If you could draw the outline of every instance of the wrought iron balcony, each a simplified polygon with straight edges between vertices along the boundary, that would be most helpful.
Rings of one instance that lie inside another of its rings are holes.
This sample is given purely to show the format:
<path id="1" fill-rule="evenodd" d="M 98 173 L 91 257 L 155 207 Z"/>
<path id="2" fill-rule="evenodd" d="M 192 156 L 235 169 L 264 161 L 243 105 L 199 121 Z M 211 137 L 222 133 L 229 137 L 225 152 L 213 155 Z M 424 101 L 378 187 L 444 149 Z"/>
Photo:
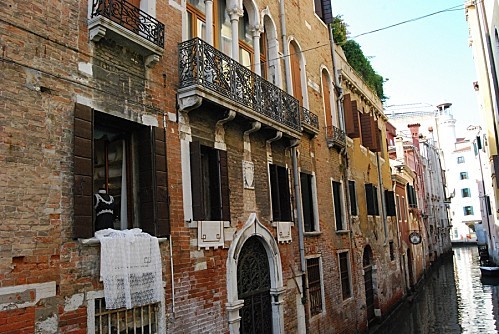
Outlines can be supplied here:
<path id="1" fill-rule="evenodd" d="M 163 24 L 150 15 L 124 0 L 93 0 L 92 5 L 91 20 L 100 17 L 104 17 L 138 36 L 143 38 L 161 48 L 164 48 L 164 36 L 165 28 Z"/>
<path id="2" fill-rule="evenodd" d="M 301 131 L 300 110 L 298 100 L 264 79 L 236 61 L 197 37 L 179 44 L 179 96 L 193 89 L 202 90 L 201 96 L 205 97 L 205 92 L 228 100 L 237 107 L 238 111 L 265 123 L 292 130 L 295 134 Z"/>
<path id="3" fill-rule="evenodd" d="M 303 128 L 315 134 L 319 133 L 319 125 L 318 116 L 309 110 L 304 107 L 300 107 L 301 109 L 301 120 Z"/>
<path id="4" fill-rule="evenodd" d="M 339 128 L 335 126 L 327 126 L 326 129 L 326 138 L 328 145 L 328 147 L 333 147 L 335 146 L 339 148 L 344 148 L 346 145 L 346 136 L 344 131 Z"/>

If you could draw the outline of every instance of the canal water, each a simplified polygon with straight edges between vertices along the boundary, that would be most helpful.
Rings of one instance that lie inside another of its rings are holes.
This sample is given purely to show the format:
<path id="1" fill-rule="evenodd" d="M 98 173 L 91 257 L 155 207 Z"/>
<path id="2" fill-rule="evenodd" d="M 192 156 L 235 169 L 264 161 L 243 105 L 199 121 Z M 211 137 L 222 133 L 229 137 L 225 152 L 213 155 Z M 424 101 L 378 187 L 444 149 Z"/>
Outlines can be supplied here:
<path id="1" fill-rule="evenodd" d="M 477 246 L 468 247 L 454 247 L 454 258 L 443 261 L 442 265 L 432 270 L 423 286 L 411 302 L 406 302 L 377 330 L 375 334 L 452 334 L 456 333 L 483 334 L 499 334 L 499 280 L 483 280 L 480 274 Z"/>

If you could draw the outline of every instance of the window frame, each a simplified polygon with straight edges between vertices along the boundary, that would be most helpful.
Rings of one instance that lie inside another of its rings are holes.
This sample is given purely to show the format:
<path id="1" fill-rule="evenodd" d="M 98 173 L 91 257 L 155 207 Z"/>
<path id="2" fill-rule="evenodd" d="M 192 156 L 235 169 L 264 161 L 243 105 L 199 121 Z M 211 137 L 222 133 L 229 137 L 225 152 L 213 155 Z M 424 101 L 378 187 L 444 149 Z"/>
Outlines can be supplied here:
<path id="1" fill-rule="evenodd" d="M 464 156 L 460 156 L 458 157 L 457 158 L 457 164 L 460 164 L 465 163 L 465 159 Z"/>
<path id="2" fill-rule="evenodd" d="M 469 179 L 468 172 L 460 172 L 460 180 L 464 180 Z"/>
<path id="3" fill-rule="evenodd" d="M 370 216 L 379 216 L 379 206 L 378 195 L 378 191 L 377 187 L 373 184 L 372 183 L 368 183 L 366 184 L 365 185 L 365 191 L 366 199 L 367 215 Z"/>
<path id="4" fill-rule="evenodd" d="M 462 198 L 466 198 L 471 197 L 471 192 L 470 188 L 462 188 L 461 190 L 461 194 Z"/>
<path id="5" fill-rule="evenodd" d="M 319 315 L 323 313 L 325 309 L 324 282 L 323 278 L 322 257 L 320 256 L 315 256 L 306 258 L 307 274 L 307 291 L 309 303 L 308 304 L 308 311 L 310 315 L 310 318 Z M 312 309 L 312 304 L 311 292 L 312 290 L 320 293 L 319 299 L 321 303 L 316 308 Z M 311 271 L 312 273 L 310 262 L 317 261 L 317 263 L 312 265 L 317 268 L 316 276 L 319 276 L 315 280 L 311 282 Z M 312 289 L 312 283 L 314 290 Z"/>
<path id="6" fill-rule="evenodd" d="M 293 218 L 291 202 L 291 193 L 289 183 L 289 173 L 288 168 L 276 164 L 270 163 L 268 164 L 269 186 L 272 221 L 275 222 L 289 222 L 293 221 Z"/>
<path id="7" fill-rule="evenodd" d="M 349 186 L 349 190 L 350 210 L 350 214 L 353 216 L 358 216 L 357 197 L 356 182 L 353 180 L 348 180 Z"/>
<path id="8" fill-rule="evenodd" d="M 474 213 L 473 206 L 464 206 L 463 209 L 464 216 L 467 216 L 474 215 Z"/>
<path id="9" fill-rule="evenodd" d="M 319 220 L 318 218 L 317 195 L 317 191 L 315 175 L 311 173 L 300 171 L 300 197 L 302 204 L 302 213 L 303 225 L 304 233 L 312 234 L 320 232 Z M 309 212 L 305 212 L 304 195 L 304 184 L 303 179 L 304 174 L 308 180 L 310 186 L 308 190 L 309 190 L 308 197 L 307 201 L 309 202 Z M 311 220 L 310 224 L 306 224 L 306 213 L 308 213 Z M 307 230 L 307 226 L 310 226 L 311 230 Z"/>
<path id="10" fill-rule="evenodd" d="M 333 206 L 333 211 L 335 224 L 335 228 L 337 232 L 348 231 L 348 226 L 345 213 L 344 203 L 344 199 L 343 182 L 341 181 L 336 181 L 333 179 L 331 179 L 331 183 Z"/>

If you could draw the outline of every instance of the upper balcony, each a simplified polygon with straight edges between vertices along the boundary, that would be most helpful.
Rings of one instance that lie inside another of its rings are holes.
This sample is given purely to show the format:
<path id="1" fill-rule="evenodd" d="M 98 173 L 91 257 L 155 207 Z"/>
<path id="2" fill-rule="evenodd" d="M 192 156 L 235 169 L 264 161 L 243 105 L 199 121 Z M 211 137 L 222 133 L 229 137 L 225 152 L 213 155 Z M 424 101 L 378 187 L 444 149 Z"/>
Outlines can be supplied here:
<path id="1" fill-rule="evenodd" d="M 235 111 L 245 117 L 265 124 L 296 138 L 301 137 L 302 125 L 302 120 L 305 120 L 306 126 L 318 128 L 316 117 L 307 110 L 307 115 L 302 114 L 298 100 L 293 97 L 228 56 L 197 37 L 179 44 L 179 84 L 178 97 L 181 110 L 189 110 L 197 107 L 203 98 L 222 106 Z"/>
<path id="2" fill-rule="evenodd" d="M 146 65 L 150 66 L 152 62 L 155 63 L 159 60 L 159 56 L 163 55 L 165 26 L 153 17 L 127 1 L 123 0 L 93 0 L 88 23 L 89 32 L 91 40 L 98 41 L 105 36 L 118 41 L 124 42 L 128 45 L 132 45 L 138 52 L 146 57 Z"/>
<path id="3" fill-rule="evenodd" d="M 346 147 L 346 136 L 344 131 L 339 128 L 335 126 L 327 126 L 326 129 L 326 140 L 329 148 L 334 147 L 341 149 Z"/>
<path id="4" fill-rule="evenodd" d="M 309 110 L 304 107 L 300 107 L 301 109 L 301 114 L 302 130 L 307 131 L 314 135 L 318 134 L 319 130 L 319 123 L 318 116 Z"/>

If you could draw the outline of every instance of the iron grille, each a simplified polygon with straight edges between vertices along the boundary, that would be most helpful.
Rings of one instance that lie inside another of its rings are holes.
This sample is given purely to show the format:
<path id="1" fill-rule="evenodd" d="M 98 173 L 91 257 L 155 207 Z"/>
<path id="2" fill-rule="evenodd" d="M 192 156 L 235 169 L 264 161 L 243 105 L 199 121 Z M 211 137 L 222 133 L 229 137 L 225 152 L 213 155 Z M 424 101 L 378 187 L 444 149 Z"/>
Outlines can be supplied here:
<path id="1" fill-rule="evenodd" d="M 312 258 L 307 260 L 307 273 L 309 294 L 310 304 L 310 310 L 311 316 L 322 313 L 322 303 L 321 282 L 320 271 L 319 258 Z"/>
<path id="2" fill-rule="evenodd" d="M 147 305 L 130 309 L 117 309 L 107 310 L 106 307 L 104 298 L 95 299 L 95 334 L 134 333 L 153 334 L 158 333 L 158 323 L 159 303 Z"/>
<path id="3" fill-rule="evenodd" d="M 124 0 L 93 0 L 92 7 L 91 18 L 99 16 L 103 16 L 125 28 L 144 38 L 160 47 L 164 47 L 164 34 L 165 28 L 163 24 L 150 15 Z"/>
<path id="4" fill-rule="evenodd" d="M 303 125 L 306 125 L 315 130 L 318 132 L 319 128 L 318 116 L 306 108 L 305 107 L 301 107 L 301 120 Z"/>
<path id="5" fill-rule="evenodd" d="M 346 136 L 344 131 L 339 128 L 335 126 L 327 126 L 326 129 L 326 138 L 327 142 L 330 147 L 335 145 L 341 147 L 341 148 L 345 147 L 346 143 Z"/>
<path id="6" fill-rule="evenodd" d="M 199 85 L 209 89 L 229 99 L 285 126 L 295 130 L 301 131 L 300 113 L 298 100 L 264 79 L 249 69 L 197 37 L 179 44 L 179 64 L 180 88 Z"/>

